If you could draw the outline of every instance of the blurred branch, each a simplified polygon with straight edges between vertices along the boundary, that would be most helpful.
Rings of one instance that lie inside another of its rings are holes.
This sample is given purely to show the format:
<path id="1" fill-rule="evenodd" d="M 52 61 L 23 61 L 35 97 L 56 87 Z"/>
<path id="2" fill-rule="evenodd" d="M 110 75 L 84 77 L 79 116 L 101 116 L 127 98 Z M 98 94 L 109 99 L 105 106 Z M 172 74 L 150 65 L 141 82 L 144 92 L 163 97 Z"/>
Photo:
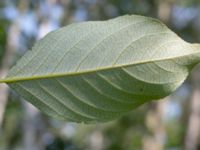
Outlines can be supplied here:
<path id="1" fill-rule="evenodd" d="M 168 97 L 163 100 L 156 103 L 153 103 L 153 106 L 149 111 L 146 118 L 146 123 L 147 127 L 151 132 L 154 135 L 150 136 L 145 136 L 143 140 L 143 150 L 163 150 L 166 140 L 166 133 L 163 121 L 164 112 L 163 112 L 165 108 L 166 102 L 169 98 L 170 97 Z"/>
<path id="2" fill-rule="evenodd" d="M 1 94 L 0 99 L 0 126 L 2 126 L 2 124 L 4 116 L 5 108 L 7 100 L 8 94 L 8 88 L 6 84 L 0 84 L 0 96 Z M 2 70 L 1 69 L 0 76 L 2 79 L 3 75 Z"/>
<path id="3" fill-rule="evenodd" d="M 191 98 L 190 103 L 190 113 L 188 127 L 186 136 L 185 141 L 185 150 L 195 150 L 199 149 L 197 148 L 199 143 L 200 129 L 200 83 L 196 81 L 200 81 L 199 73 L 200 67 L 198 67 L 198 71 L 195 71 L 192 77 L 193 79 L 193 83 L 194 87 Z"/>
<path id="4" fill-rule="evenodd" d="M 6 75 L 9 69 L 12 64 L 13 60 L 13 58 L 15 55 L 16 50 L 15 49 L 12 44 L 13 41 L 11 37 L 12 32 L 10 32 L 7 40 L 6 48 L 2 62 L 2 64 L 0 70 L 0 78 L 4 78 Z M 4 116 L 5 109 L 8 97 L 8 86 L 5 84 L 0 84 L 0 126 L 1 128 Z M 11 28 L 16 28 L 16 26 L 12 26 Z"/>
<path id="5" fill-rule="evenodd" d="M 172 7 L 175 1 L 176 0 L 159 0 L 158 11 L 158 18 L 159 18 L 164 22 L 168 24 L 170 23 L 171 14 L 172 10 Z"/>
<path id="6" fill-rule="evenodd" d="M 42 135 L 43 135 L 45 131 L 45 127 L 42 120 L 41 119 L 37 109 L 32 105 L 31 104 L 24 101 L 25 112 L 26 112 L 24 116 L 23 127 L 24 132 L 23 133 L 23 145 L 25 150 L 42 150 L 46 147 L 45 146 L 42 139 Z"/>

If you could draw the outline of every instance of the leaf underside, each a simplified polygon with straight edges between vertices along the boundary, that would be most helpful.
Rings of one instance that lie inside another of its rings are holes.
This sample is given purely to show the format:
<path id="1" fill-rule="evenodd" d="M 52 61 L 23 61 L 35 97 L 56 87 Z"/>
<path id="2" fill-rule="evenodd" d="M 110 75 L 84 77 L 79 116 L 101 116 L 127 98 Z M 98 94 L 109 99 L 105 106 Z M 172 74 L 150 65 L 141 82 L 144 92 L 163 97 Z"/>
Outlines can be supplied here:
<path id="1" fill-rule="evenodd" d="M 130 111 L 136 107 L 148 101 L 160 99 L 168 95 L 181 85 L 188 75 L 190 70 L 200 61 L 199 45 L 185 42 L 158 20 L 150 18 L 134 15 L 127 15 L 106 21 L 93 21 L 81 23 L 75 23 L 52 32 L 36 43 L 32 50 L 27 52 L 10 71 L 7 77 L 0 82 L 6 82 L 17 92 L 28 101 L 47 114 L 54 117 L 75 122 L 83 122 L 87 123 L 102 122 L 113 120 Z"/>

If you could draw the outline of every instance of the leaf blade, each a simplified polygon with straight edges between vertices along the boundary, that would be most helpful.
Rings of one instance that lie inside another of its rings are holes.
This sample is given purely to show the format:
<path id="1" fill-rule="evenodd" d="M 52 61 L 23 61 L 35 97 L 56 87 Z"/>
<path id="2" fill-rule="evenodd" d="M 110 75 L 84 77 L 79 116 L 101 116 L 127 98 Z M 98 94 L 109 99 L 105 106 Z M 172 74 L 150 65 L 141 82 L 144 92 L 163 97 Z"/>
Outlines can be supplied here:
<path id="1" fill-rule="evenodd" d="M 49 34 L 35 45 L 32 51 L 28 52 L 11 70 L 6 79 L 0 80 L 0 82 L 6 82 L 26 99 L 51 116 L 77 122 L 99 122 L 108 121 L 117 118 L 144 103 L 153 100 L 162 98 L 168 95 L 176 89 L 187 77 L 192 66 L 199 62 L 200 54 L 198 50 L 200 46 L 187 43 L 181 39 L 164 25 L 160 21 L 150 18 L 133 15 L 120 17 L 108 21 L 90 22 L 75 24 L 62 28 Z"/>

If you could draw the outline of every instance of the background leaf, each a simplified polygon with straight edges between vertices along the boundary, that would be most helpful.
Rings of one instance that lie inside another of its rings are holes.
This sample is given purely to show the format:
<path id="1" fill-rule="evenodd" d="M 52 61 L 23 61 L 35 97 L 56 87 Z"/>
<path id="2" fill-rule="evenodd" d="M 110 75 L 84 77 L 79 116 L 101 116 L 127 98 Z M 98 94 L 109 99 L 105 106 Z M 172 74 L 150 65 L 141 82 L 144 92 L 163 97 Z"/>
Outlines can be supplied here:
<path id="1" fill-rule="evenodd" d="M 108 121 L 116 118 L 138 106 L 148 101 L 162 98 L 168 95 L 176 89 L 186 78 L 191 68 L 199 62 L 199 45 L 186 43 L 159 21 L 154 19 L 135 15 L 125 16 L 106 21 L 89 22 L 72 24 L 68 26 L 52 32 L 45 37 L 36 44 L 31 51 L 27 52 L 10 71 L 6 79 L 0 81 L 6 82 L 22 96 L 37 107 L 51 116 L 77 122 L 97 122 Z"/>

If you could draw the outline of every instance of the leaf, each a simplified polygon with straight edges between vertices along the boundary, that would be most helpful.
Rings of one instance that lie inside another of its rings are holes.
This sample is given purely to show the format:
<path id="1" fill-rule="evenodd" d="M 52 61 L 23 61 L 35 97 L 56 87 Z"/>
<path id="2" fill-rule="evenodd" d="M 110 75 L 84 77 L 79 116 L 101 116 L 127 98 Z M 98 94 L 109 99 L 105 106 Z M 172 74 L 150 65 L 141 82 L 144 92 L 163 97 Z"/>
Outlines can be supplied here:
<path id="1" fill-rule="evenodd" d="M 57 118 L 77 122 L 84 122 L 88 123 L 103 122 L 115 119 L 132 110 L 136 107 L 146 102 L 163 98 L 168 95 L 181 85 L 188 75 L 190 70 L 200 61 L 199 44 L 190 44 L 184 41 L 159 21 L 155 19 L 133 15 L 129 15 L 106 21 L 95 21 L 80 23 L 76 23 L 52 32 L 36 43 L 32 50 L 27 52 L 10 71 L 7 77 L 0 82 L 5 82 L 28 101 L 47 114 Z"/>

